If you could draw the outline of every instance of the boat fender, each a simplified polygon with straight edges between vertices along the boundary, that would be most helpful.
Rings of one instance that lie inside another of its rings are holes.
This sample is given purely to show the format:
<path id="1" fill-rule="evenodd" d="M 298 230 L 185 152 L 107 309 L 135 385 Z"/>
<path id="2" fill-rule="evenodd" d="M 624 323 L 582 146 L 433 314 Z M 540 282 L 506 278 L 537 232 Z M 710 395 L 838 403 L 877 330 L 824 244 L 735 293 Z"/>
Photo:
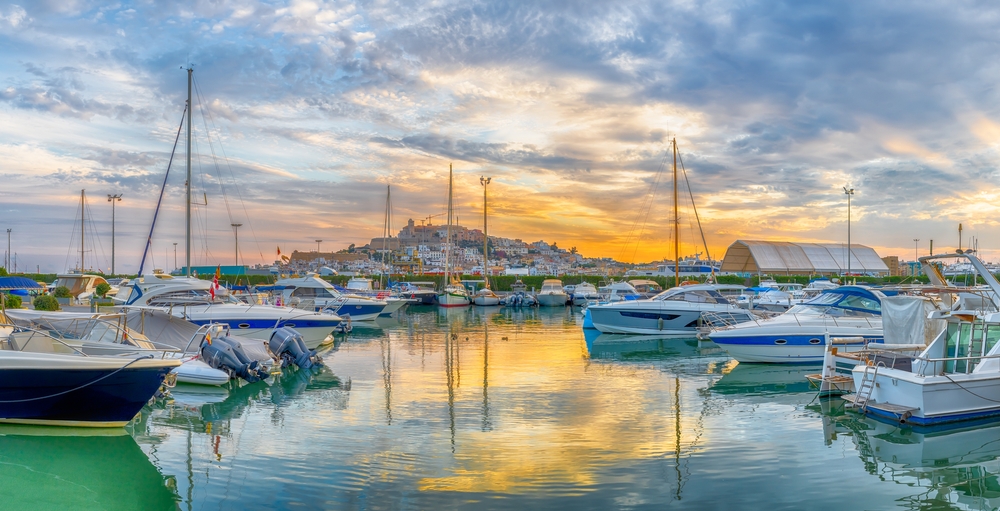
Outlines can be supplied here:
<path id="1" fill-rule="evenodd" d="M 662 317 L 658 317 L 657 322 L 657 329 L 661 331 L 663 330 L 663 327 L 664 321 Z"/>

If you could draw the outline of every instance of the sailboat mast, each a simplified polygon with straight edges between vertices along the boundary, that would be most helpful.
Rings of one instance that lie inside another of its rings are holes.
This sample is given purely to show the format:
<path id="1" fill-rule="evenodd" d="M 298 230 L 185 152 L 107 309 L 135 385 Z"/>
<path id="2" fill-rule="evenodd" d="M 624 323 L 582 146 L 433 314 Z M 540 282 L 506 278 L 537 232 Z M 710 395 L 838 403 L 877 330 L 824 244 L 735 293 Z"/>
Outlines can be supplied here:
<path id="1" fill-rule="evenodd" d="M 485 284 L 485 288 L 489 290 L 488 269 L 488 233 L 487 210 L 487 186 L 490 182 L 492 178 L 485 177 L 481 177 L 481 182 L 484 187 L 484 205 L 483 209 L 484 221 L 484 227 L 483 231 L 484 235 L 483 264 L 483 273 Z"/>
<path id="2" fill-rule="evenodd" d="M 80 258 L 80 272 L 83 273 L 85 268 L 84 259 L 85 246 L 84 229 L 85 221 L 84 217 L 85 213 L 85 190 L 81 189 L 81 235 Z"/>
<path id="3" fill-rule="evenodd" d="M 450 285 L 450 248 L 451 234 L 452 212 L 452 195 L 453 191 L 452 186 L 453 173 L 452 164 L 449 164 L 449 177 L 448 200 L 448 204 L 445 248 L 446 252 L 445 257 L 445 286 Z"/>
<path id="4" fill-rule="evenodd" d="M 192 179 L 191 160 L 192 138 L 192 127 L 191 120 L 193 116 L 192 99 L 192 78 L 193 68 L 188 68 L 187 73 L 188 77 L 187 86 L 188 97 L 187 102 L 188 115 L 186 137 L 187 137 L 186 172 L 186 255 L 185 259 L 186 265 L 185 276 L 191 277 L 191 185 Z"/>
<path id="5" fill-rule="evenodd" d="M 387 195 L 383 235 L 383 245 L 382 262 L 383 270 L 379 282 L 383 284 L 382 289 L 386 288 L 383 281 L 388 267 L 391 272 L 391 266 L 387 266 L 386 259 L 391 248 L 391 243 L 389 243 L 389 238 L 391 235 L 390 229 L 391 199 L 391 185 L 387 185 Z"/>
<path id="6" fill-rule="evenodd" d="M 677 162 L 677 147 L 676 138 L 672 139 L 673 151 L 673 185 L 674 219 L 674 225 L 675 279 L 675 285 L 679 285 L 679 262 L 679 227 L 678 204 Z"/>

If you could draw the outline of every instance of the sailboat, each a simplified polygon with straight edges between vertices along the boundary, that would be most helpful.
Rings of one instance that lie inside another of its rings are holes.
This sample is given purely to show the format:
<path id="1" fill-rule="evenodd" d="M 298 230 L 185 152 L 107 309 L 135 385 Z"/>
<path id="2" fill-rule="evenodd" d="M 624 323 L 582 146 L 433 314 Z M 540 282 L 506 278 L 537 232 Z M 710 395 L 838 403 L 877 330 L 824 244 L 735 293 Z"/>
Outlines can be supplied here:
<path id="1" fill-rule="evenodd" d="M 488 251 L 487 211 L 487 186 L 492 179 L 488 177 L 481 177 L 480 181 L 484 188 L 484 205 L 483 209 L 484 219 L 484 227 L 483 232 L 484 236 L 483 257 L 483 275 L 485 283 L 484 288 L 478 291 L 473 299 L 476 306 L 494 306 L 499 304 L 500 298 L 490 289 L 489 276 Z"/>
<path id="2" fill-rule="evenodd" d="M 452 166 L 449 164 L 449 177 L 448 200 L 447 222 L 445 248 L 445 285 L 443 291 L 438 294 L 438 304 L 443 307 L 450 307 L 467 306 L 471 304 L 471 300 L 465 287 L 459 282 L 454 282 L 452 278 L 450 261 L 451 249 L 451 228 L 453 221 L 453 173 Z"/>
<path id="3" fill-rule="evenodd" d="M 725 297 L 722 293 L 742 290 L 744 286 L 731 286 L 711 284 L 700 284 L 670 288 L 650 299 L 621 301 L 591 306 L 587 309 L 594 327 L 604 333 L 633 334 L 681 334 L 694 335 L 706 322 L 705 313 L 711 313 L 717 317 L 723 317 L 734 323 L 750 321 L 755 317 L 751 312 L 742 309 Z M 673 220 L 675 261 L 679 261 L 679 220 L 677 194 L 677 166 L 678 154 L 676 138 L 671 143 L 673 154 L 673 193 L 674 197 Z M 675 264 L 675 282 L 679 282 L 679 265 Z"/>
<path id="4" fill-rule="evenodd" d="M 284 327 L 294 328 L 303 338 L 308 348 L 312 349 L 323 343 L 332 342 L 330 335 L 344 322 L 340 316 L 332 313 L 323 313 L 286 307 L 266 306 L 223 301 L 215 296 L 219 284 L 192 276 L 191 255 L 192 244 L 191 221 L 191 178 L 192 78 L 193 69 L 188 69 L 188 98 L 185 112 L 174 143 L 175 150 L 185 118 L 187 122 L 186 237 L 185 276 L 176 276 L 154 273 L 144 274 L 143 269 L 150 247 L 156 220 L 166 187 L 167 177 L 165 176 L 142 258 L 139 268 L 138 277 L 131 282 L 131 289 L 124 301 L 125 306 L 155 308 L 177 317 L 181 317 L 199 326 L 217 323 L 227 324 L 231 330 L 241 336 L 264 341 L 271 339 L 275 330 Z M 172 152 L 167 174 L 173 161 Z"/>

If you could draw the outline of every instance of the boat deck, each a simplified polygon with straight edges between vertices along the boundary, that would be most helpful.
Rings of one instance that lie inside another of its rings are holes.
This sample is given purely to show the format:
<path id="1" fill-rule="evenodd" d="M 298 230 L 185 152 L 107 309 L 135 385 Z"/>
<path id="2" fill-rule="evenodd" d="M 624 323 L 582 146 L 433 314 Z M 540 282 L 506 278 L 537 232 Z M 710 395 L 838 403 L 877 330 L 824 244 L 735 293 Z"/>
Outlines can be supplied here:
<path id="1" fill-rule="evenodd" d="M 869 401 L 865 407 L 869 409 L 873 409 L 887 413 L 907 417 L 920 409 L 918 408 L 910 407 L 888 403 L 877 403 Z M 856 405 L 857 394 L 849 394 L 840 397 L 852 405 Z"/>

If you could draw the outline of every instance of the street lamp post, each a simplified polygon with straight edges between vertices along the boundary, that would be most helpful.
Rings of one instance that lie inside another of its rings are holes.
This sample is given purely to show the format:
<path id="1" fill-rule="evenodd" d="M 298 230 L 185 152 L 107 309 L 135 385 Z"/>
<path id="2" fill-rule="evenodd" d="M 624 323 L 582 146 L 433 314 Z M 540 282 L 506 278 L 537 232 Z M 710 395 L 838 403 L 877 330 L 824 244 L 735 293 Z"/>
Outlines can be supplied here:
<path id="1" fill-rule="evenodd" d="M 5 264 L 4 269 L 9 272 L 10 268 L 10 263 L 11 243 L 10 241 L 12 229 L 8 227 L 7 231 L 8 239 L 8 248 L 7 252 L 5 256 Z"/>
<path id="2" fill-rule="evenodd" d="M 850 276 L 851 272 L 851 260 L 852 256 L 851 237 L 851 198 L 855 192 L 854 188 L 847 189 L 846 185 L 843 189 L 848 199 L 848 238 L 847 247 L 848 251 L 847 258 L 847 275 Z"/>
<path id="3" fill-rule="evenodd" d="M 173 243 L 174 251 L 174 255 L 175 267 L 175 271 L 177 268 L 177 247 L 178 243 L 176 242 Z"/>
<path id="4" fill-rule="evenodd" d="M 235 249 L 236 261 L 234 265 L 239 266 L 238 238 L 238 228 L 242 226 L 242 223 L 233 223 L 230 225 L 234 228 L 235 242 Z"/>
<path id="5" fill-rule="evenodd" d="M 320 251 L 320 245 L 323 240 L 319 239 L 316 239 L 315 241 L 317 244 L 317 253 L 321 252 Z"/>
<path id="6" fill-rule="evenodd" d="M 917 266 L 915 266 L 913 272 L 913 276 L 917 275 L 917 268 L 919 268 L 919 264 L 918 259 L 919 259 L 918 250 L 918 242 L 921 240 L 918 238 L 914 238 L 913 240 L 915 244 L 915 262 L 917 262 Z"/>
<path id="7" fill-rule="evenodd" d="M 108 201 L 112 203 L 112 208 L 113 212 L 112 217 L 112 251 L 111 270 L 111 274 L 114 275 L 115 273 L 115 203 L 120 202 L 122 198 L 122 194 L 108 194 Z"/>

